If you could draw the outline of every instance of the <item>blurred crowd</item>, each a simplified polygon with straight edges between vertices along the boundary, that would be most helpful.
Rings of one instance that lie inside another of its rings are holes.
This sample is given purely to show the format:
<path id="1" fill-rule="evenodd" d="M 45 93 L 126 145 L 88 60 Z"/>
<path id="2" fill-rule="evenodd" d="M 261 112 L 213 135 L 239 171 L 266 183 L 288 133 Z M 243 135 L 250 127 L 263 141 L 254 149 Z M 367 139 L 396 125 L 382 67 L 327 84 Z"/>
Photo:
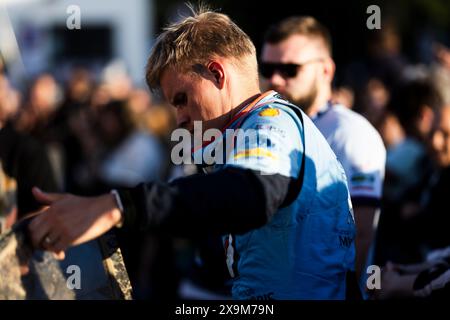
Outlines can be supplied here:
<path id="1" fill-rule="evenodd" d="M 51 73 L 41 74 L 30 82 L 26 90 L 18 90 L 9 82 L 7 70 L 0 61 L 0 158 L 5 174 L 17 181 L 17 209 L 13 219 L 18 219 L 39 208 L 31 193 L 31 186 L 37 186 L 47 191 L 69 192 L 84 195 L 96 195 L 118 186 L 133 186 L 140 182 L 165 181 L 187 173 L 189 169 L 175 166 L 170 161 L 170 135 L 175 125 L 173 110 L 155 99 L 147 89 L 136 87 L 121 67 L 111 65 L 98 75 L 83 67 L 74 67 L 67 79 L 56 79 Z M 333 99 L 365 116 L 379 132 L 387 149 L 386 172 L 381 214 L 377 226 L 377 237 L 373 255 L 373 263 L 383 267 L 382 289 L 376 298 L 412 296 L 425 289 L 405 287 L 405 277 L 414 276 L 414 280 L 436 264 L 447 266 L 450 246 L 448 194 L 450 196 L 450 49 L 442 44 L 433 44 L 433 62 L 426 64 L 411 64 L 402 54 L 399 35 L 387 28 L 373 39 L 366 59 L 363 63 L 347 66 L 345 82 L 334 89 Z M 179 283 L 182 277 L 190 277 L 197 265 L 194 247 L 182 239 L 174 240 L 162 235 L 149 234 L 145 235 L 122 235 L 124 252 L 136 297 L 162 299 L 180 295 Z M 192 278 L 215 293 L 226 280 L 225 267 L 216 263 L 218 259 L 210 254 L 211 260 L 202 263 L 215 265 L 210 270 L 221 271 L 215 274 L 204 268 L 202 276 Z M 14 209 L 7 205 L 6 196 L 1 195 L 2 216 L 8 216 Z M 2 187 L 0 193 L 5 193 L 7 189 Z"/>
<path id="2" fill-rule="evenodd" d="M 148 90 L 136 87 L 120 65 L 111 64 L 98 76 L 86 68 L 80 67 L 74 68 L 67 79 L 57 79 L 50 73 L 40 74 L 28 84 L 27 89 L 19 92 L 11 83 L 4 68 L 0 68 L 0 160 L 5 176 L 14 180 L 17 198 L 16 206 L 11 204 L 11 190 L 4 188 L 0 189 L 5 200 L 2 204 L 2 231 L 6 230 L 17 220 L 39 209 L 41 205 L 35 200 L 31 192 L 33 186 L 53 192 L 67 192 L 89 196 L 107 192 L 116 186 L 133 186 L 141 182 L 149 182 L 155 180 L 167 180 L 181 174 L 171 163 L 169 157 L 169 137 L 174 125 L 173 110 L 162 104 L 156 104 Z M 143 239 L 124 234 L 123 238 L 123 250 L 129 262 L 130 274 L 140 262 L 133 263 L 140 255 Z"/>
<path id="3" fill-rule="evenodd" d="M 448 230 L 450 214 L 446 198 L 450 190 L 450 49 L 440 43 L 435 43 L 431 49 L 433 56 L 431 63 L 410 64 L 401 51 L 401 39 L 395 31 L 387 28 L 372 40 L 367 61 L 356 68 L 352 67 L 348 70 L 353 86 L 344 86 L 335 90 L 335 99 L 365 116 L 379 132 L 383 140 L 387 151 L 386 166 L 381 213 L 380 217 L 374 226 L 377 230 L 372 263 L 384 267 L 380 291 L 374 297 L 381 298 L 426 296 L 446 283 L 443 279 L 449 274 L 449 253 L 450 237 Z"/>

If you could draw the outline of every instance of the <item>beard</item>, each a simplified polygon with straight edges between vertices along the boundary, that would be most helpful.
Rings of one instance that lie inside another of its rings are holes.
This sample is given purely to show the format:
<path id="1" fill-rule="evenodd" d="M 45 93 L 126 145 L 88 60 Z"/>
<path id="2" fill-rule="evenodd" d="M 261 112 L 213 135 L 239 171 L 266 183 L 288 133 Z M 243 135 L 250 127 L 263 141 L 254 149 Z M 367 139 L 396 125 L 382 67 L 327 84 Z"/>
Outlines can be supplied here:
<path id="1" fill-rule="evenodd" d="M 313 104 L 316 100 L 318 95 L 318 90 L 317 86 L 313 85 L 309 91 L 305 94 L 302 96 L 300 96 L 295 99 L 291 97 L 290 96 L 290 101 L 295 105 L 299 107 L 306 113 L 310 110 Z"/>
<path id="2" fill-rule="evenodd" d="M 299 107 L 306 113 L 310 110 L 317 98 L 319 89 L 318 88 L 318 82 L 316 77 L 307 91 L 306 89 L 304 94 L 295 96 L 290 93 L 278 88 L 271 88 L 279 92 L 282 96 L 295 105 Z"/>

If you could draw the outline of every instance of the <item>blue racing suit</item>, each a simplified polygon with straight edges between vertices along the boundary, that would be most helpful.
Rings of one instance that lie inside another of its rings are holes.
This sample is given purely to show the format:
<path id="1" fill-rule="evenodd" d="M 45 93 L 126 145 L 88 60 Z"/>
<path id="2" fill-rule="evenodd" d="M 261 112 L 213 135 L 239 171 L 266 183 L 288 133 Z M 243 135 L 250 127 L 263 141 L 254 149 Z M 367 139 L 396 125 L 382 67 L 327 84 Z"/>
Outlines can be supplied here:
<path id="1" fill-rule="evenodd" d="M 146 207 L 142 210 L 149 212 L 141 225 L 171 225 L 170 230 L 179 229 L 184 232 L 188 223 L 193 233 L 210 229 L 223 234 L 228 269 L 233 279 L 232 295 L 236 299 L 344 299 L 346 290 L 346 273 L 354 268 L 355 250 L 355 224 L 344 170 L 323 136 L 308 117 L 296 107 L 281 99 L 276 92 L 272 91 L 263 95 L 240 112 L 214 141 L 195 150 L 194 156 L 216 155 L 219 150 L 223 151 L 223 158 L 206 169 L 209 173 L 204 177 L 185 177 L 158 191 L 155 186 L 147 187 Z M 279 193 L 282 185 L 288 186 L 282 202 L 278 201 L 269 215 L 270 195 Z M 258 180 L 271 181 L 262 188 Z M 121 197 L 127 202 L 127 193 L 121 190 Z M 166 197 L 167 201 L 155 200 L 157 196 Z M 197 228 L 192 219 L 203 225 Z M 262 211 L 267 213 L 266 219 L 261 218 Z M 190 204 L 201 198 L 196 206 Z M 213 180 L 221 182 L 213 187 Z M 139 218 L 125 217 L 125 221 Z M 169 212 L 163 217 L 158 212 Z M 252 176 L 243 178 L 247 173 Z M 283 184 L 278 181 L 290 181 Z M 299 184 L 302 190 L 295 188 Z"/>

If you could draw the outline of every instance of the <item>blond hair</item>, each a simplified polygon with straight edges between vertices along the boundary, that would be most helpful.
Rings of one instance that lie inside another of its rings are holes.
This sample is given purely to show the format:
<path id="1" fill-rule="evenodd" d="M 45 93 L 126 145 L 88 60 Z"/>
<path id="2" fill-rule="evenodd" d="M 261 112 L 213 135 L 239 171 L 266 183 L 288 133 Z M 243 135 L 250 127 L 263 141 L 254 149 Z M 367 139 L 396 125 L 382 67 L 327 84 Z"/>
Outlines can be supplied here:
<path id="1" fill-rule="evenodd" d="M 218 57 L 231 58 L 232 63 L 237 63 L 244 72 L 249 73 L 256 82 L 258 77 L 255 47 L 248 35 L 239 28 L 227 15 L 211 11 L 202 5 L 197 10 L 190 6 L 193 16 L 185 17 L 180 21 L 167 26 L 157 39 L 149 57 L 146 70 L 146 79 L 148 86 L 152 89 L 160 88 L 160 79 L 163 72 L 167 67 L 173 67 L 181 72 L 194 71 L 194 65 L 207 63 L 211 58 Z"/>

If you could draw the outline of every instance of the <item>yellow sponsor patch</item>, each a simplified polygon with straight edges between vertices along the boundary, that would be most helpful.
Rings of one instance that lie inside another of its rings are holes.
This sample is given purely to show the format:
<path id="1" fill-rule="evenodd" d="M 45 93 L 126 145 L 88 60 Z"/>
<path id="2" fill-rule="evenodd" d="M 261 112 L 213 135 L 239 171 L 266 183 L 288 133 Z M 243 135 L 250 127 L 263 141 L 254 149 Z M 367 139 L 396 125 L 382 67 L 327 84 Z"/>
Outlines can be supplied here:
<path id="1" fill-rule="evenodd" d="M 274 117 L 279 115 L 280 113 L 278 109 L 274 108 L 268 108 L 266 109 L 265 109 L 260 112 L 259 111 L 259 116 L 266 117 Z"/>
<path id="2" fill-rule="evenodd" d="M 265 149 L 261 148 L 255 148 L 253 149 L 247 150 L 239 152 L 234 156 L 234 159 L 244 158 L 251 157 L 268 157 L 273 159 L 277 159 L 277 156 L 276 156 L 271 152 Z"/>

